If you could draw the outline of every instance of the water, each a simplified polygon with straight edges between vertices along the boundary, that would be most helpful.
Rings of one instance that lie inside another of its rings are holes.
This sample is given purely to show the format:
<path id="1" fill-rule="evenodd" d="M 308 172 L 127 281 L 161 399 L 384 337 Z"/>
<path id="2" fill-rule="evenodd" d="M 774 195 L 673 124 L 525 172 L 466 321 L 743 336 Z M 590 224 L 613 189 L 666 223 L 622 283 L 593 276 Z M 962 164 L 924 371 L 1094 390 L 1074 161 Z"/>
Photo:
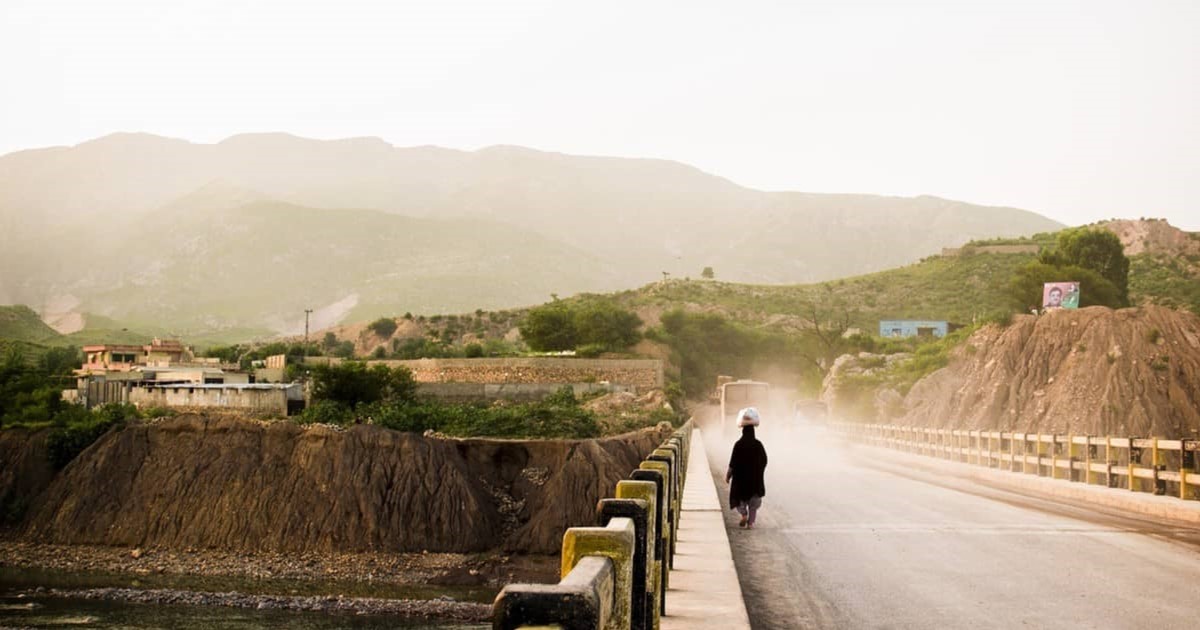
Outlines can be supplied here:
<path id="1" fill-rule="evenodd" d="M 102 587 L 181 588 L 191 590 L 252 592 L 258 594 L 289 594 L 310 595 L 331 593 L 331 583 L 277 580 L 267 581 L 203 578 L 175 576 L 146 578 L 94 573 L 74 573 L 0 568 L 0 627 L 47 628 L 148 629 L 193 628 L 199 630 L 250 630 L 284 628 L 300 630 L 326 630 L 345 628 L 369 630 L 391 628 L 410 630 L 478 630 L 490 626 L 477 624 L 447 623 L 403 619 L 393 615 L 368 615 L 248 609 L 219 606 L 160 605 L 36 596 L 17 598 L 16 592 L 40 586 L 63 589 Z M 359 588 L 353 596 L 389 597 L 414 596 L 415 590 L 428 596 L 450 594 L 461 601 L 480 601 L 479 589 L 436 589 L 354 584 Z M 196 588 L 201 585 L 221 586 L 217 588 Z"/>

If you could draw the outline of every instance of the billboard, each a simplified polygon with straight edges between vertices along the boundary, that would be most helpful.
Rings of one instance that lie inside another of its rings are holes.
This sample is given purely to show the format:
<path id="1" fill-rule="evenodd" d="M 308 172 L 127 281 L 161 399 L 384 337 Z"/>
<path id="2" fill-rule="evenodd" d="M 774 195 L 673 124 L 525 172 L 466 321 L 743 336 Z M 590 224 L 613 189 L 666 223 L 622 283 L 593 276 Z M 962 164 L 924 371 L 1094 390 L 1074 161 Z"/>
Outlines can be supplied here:
<path id="1" fill-rule="evenodd" d="M 1079 282 L 1050 282 L 1043 285 L 1043 309 L 1050 309 L 1061 308 L 1074 309 L 1079 308 L 1080 295 Z"/>

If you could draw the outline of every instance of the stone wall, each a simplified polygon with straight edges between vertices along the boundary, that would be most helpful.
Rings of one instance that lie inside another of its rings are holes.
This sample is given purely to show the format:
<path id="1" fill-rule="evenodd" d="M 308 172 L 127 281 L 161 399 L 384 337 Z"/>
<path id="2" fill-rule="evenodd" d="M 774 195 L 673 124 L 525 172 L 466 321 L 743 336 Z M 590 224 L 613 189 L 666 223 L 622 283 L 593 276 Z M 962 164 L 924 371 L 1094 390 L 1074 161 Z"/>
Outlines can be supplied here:
<path id="1" fill-rule="evenodd" d="M 569 385 L 606 382 L 627 387 L 639 392 L 664 387 L 663 361 L 655 359 L 612 360 L 608 359 L 536 358 L 483 358 L 476 359 L 368 360 L 369 365 L 379 364 L 395 367 L 402 366 L 411 370 L 415 379 L 420 383 L 542 384 L 554 384 Z M 304 361 L 309 364 L 337 364 L 341 359 L 325 357 L 308 357 Z"/>
<path id="2" fill-rule="evenodd" d="M 447 402 L 466 402 L 504 400 L 523 402 L 541 400 L 556 392 L 562 387 L 567 386 L 571 387 L 577 397 L 595 393 L 632 392 L 633 388 L 618 384 L 586 383 L 565 384 L 549 383 L 418 383 L 418 391 L 421 396 Z"/>
<path id="3" fill-rule="evenodd" d="M 185 385 L 178 387 L 136 387 L 129 389 L 128 402 L 140 407 L 165 407 L 185 409 L 227 409 L 281 416 L 288 415 L 288 391 L 282 388 L 242 388 L 190 387 Z"/>

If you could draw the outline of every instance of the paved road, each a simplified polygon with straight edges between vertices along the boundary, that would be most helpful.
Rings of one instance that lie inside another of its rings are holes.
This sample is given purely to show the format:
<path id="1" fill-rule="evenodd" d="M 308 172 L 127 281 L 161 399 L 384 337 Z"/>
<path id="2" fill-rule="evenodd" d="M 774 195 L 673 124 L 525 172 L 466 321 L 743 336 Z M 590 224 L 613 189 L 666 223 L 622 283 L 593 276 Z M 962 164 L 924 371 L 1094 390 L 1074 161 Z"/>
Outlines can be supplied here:
<path id="1" fill-rule="evenodd" d="M 898 468 L 876 468 L 866 461 L 868 452 L 851 450 L 816 428 L 784 432 L 764 426 L 758 435 L 768 449 L 767 496 L 756 530 L 739 530 L 733 511 L 726 511 L 726 523 L 752 627 L 756 630 L 779 628 L 1200 628 L 1200 533 L 1046 502 L 970 483 L 914 478 Z M 725 502 L 723 472 L 734 437 L 709 427 L 705 432 L 709 460 Z"/>

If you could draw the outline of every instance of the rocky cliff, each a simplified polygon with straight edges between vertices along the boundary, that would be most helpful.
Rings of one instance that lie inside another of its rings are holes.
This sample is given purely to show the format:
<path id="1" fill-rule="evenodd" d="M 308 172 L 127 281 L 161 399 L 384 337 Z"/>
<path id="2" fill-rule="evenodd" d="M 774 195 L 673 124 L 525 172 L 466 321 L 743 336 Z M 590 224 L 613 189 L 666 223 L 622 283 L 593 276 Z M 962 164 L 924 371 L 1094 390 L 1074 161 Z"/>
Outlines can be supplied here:
<path id="1" fill-rule="evenodd" d="M 595 504 L 664 437 L 666 429 L 653 429 L 600 440 L 560 441 L 447 440 L 359 425 L 344 431 L 326 427 L 187 416 L 152 424 L 137 424 L 108 434 L 74 460 L 32 503 L 20 536 L 38 542 L 267 551 L 421 551 L 468 552 L 499 548 L 518 552 L 555 553 L 566 526 L 591 521 Z"/>
<path id="2" fill-rule="evenodd" d="M 951 364 L 919 381 L 904 398 L 902 416 L 889 421 L 902 424 L 951 428 L 1089 435 L 1188 437 L 1200 435 L 1200 316 L 1156 306 L 1116 310 L 1099 307 L 1051 312 L 1039 317 L 1018 316 L 1009 327 L 986 326 L 955 351 Z"/>

